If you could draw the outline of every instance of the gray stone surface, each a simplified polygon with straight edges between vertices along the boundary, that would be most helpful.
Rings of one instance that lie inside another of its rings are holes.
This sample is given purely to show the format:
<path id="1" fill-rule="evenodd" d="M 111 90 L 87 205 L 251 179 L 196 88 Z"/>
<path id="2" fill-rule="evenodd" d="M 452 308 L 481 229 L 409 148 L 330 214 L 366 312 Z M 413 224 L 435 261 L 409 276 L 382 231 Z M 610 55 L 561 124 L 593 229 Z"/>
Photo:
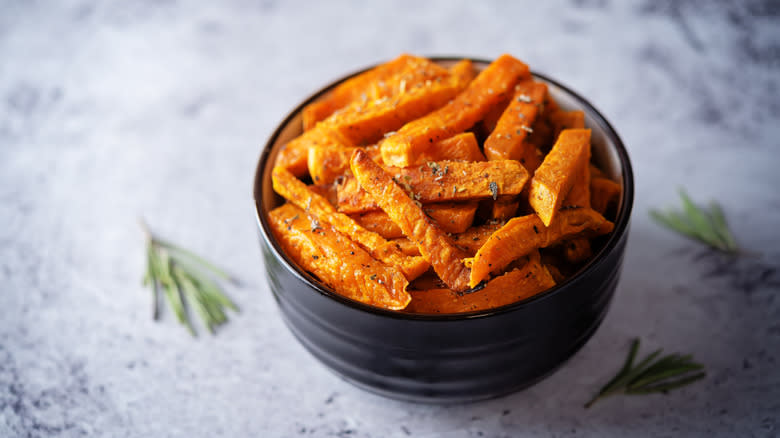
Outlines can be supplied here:
<path id="1" fill-rule="evenodd" d="M 272 1 L 198 2 L 36 2 L 0 1 L 0 437 L 51 436 L 172 437 L 307 436 L 378 437 L 633 436 L 778 436 L 780 432 L 780 211 L 778 146 L 780 110 L 780 11 L 776 2 L 642 2 L 592 1 L 515 3 L 431 1 L 371 5 L 367 2 L 287 3 Z M 313 359 L 284 328 L 265 281 L 256 236 L 251 195 L 252 173 L 262 144 L 287 111 L 319 86 L 349 71 L 402 53 L 459 54 L 491 58 L 507 51 L 583 93 L 610 119 L 627 145 L 635 166 L 637 189 L 633 226 L 622 280 L 607 319 L 591 341 L 557 373 L 526 391 L 489 402 L 441 407 L 403 403 L 371 395 L 338 379 Z M 149 292 L 142 288 L 143 240 L 136 219 L 143 215 L 159 233 L 222 262 L 247 283 L 229 291 L 243 309 L 217 336 L 194 340 L 165 313 L 161 323 L 151 321 Z M 659 347 L 692 353 L 708 366 L 708 379 L 672 394 L 608 399 L 586 411 L 581 405 L 618 366 L 634 336 L 641 336 L 646 350 Z M 762 255 L 727 261 L 649 222 L 648 209 L 676 203 L 676 187 L 684 185 L 697 200 L 720 199 L 743 246 Z"/>

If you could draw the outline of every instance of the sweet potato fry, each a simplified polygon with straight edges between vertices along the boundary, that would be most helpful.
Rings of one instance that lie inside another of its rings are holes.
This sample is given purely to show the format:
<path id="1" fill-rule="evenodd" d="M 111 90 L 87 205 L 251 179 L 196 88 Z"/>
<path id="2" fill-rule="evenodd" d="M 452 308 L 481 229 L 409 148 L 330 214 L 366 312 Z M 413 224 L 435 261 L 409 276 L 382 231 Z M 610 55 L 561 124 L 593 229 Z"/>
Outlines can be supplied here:
<path id="1" fill-rule="evenodd" d="M 397 310 L 405 308 L 412 298 L 407 291 L 408 281 L 399 269 L 384 264 L 374 259 L 359 246 L 327 224 L 320 224 L 303 210 L 291 204 L 286 204 L 271 211 L 268 215 L 273 234 L 282 247 L 285 253 L 304 269 L 312 273 L 337 293 L 369 305 Z"/>
<path id="2" fill-rule="evenodd" d="M 444 105 L 468 85 L 468 77 L 452 75 L 434 77 L 395 96 L 370 101 L 356 103 L 322 122 L 329 124 L 354 145 L 366 145 L 375 143 L 387 135 L 392 136 L 393 131 L 402 127 L 405 123 L 423 116 Z"/>
<path id="3" fill-rule="evenodd" d="M 440 141 L 435 144 L 425 152 L 421 154 L 413 165 L 417 165 L 424 164 L 430 161 L 443 161 L 447 160 L 456 161 L 485 161 L 485 157 L 480 148 L 476 138 L 472 132 L 465 132 Z"/>
<path id="4" fill-rule="evenodd" d="M 471 266 L 470 286 L 475 287 L 492 272 L 500 272 L 513 261 L 529 253 L 535 249 L 546 247 L 562 240 L 581 235 L 587 230 L 589 235 L 599 235 L 611 232 L 614 225 L 592 209 L 579 208 L 561 210 L 550 227 L 546 227 L 537 215 L 529 215 L 515 218 L 509 221 L 489 238 L 473 258 L 467 260 L 466 264 Z"/>
<path id="5" fill-rule="evenodd" d="M 311 190 L 327 200 L 332 206 L 337 207 L 338 203 L 337 192 L 337 187 L 333 184 L 322 184 L 318 185 L 311 185 L 307 187 Z"/>
<path id="6" fill-rule="evenodd" d="M 538 252 L 533 252 L 524 265 L 489 281 L 484 288 L 472 293 L 462 294 L 446 289 L 431 289 L 422 291 L 410 290 L 412 299 L 405 311 L 413 313 L 460 313 L 488 309 L 498 307 L 522 300 L 555 286 L 555 282 L 545 266 L 541 264 Z"/>
<path id="7" fill-rule="evenodd" d="M 414 242 L 405 237 L 395 238 L 389 241 L 398 248 L 397 249 L 408 256 L 416 257 L 421 255 L 417 246 Z"/>
<path id="8" fill-rule="evenodd" d="M 590 183 L 591 199 L 592 208 L 602 214 L 606 214 L 606 213 L 610 206 L 617 203 L 620 197 L 621 191 L 620 185 L 611 180 L 606 178 L 599 177 L 597 178 L 592 178 Z"/>
<path id="9" fill-rule="evenodd" d="M 527 141 L 528 135 L 533 132 L 532 128 L 547 93 L 547 84 L 530 80 L 525 80 L 517 85 L 512 99 L 500 118 L 495 128 L 485 141 L 484 148 L 486 157 L 491 160 L 511 159 L 520 161 L 530 173 L 534 172 L 541 162 L 541 155 L 536 146 Z"/>
<path id="10" fill-rule="evenodd" d="M 492 63 L 473 80 L 464 91 L 443 107 L 426 116 L 410 122 L 403 126 L 399 131 L 385 139 L 381 144 L 382 157 L 386 165 L 405 167 L 417 162 L 419 156 L 425 153 L 434 143 L 464 131 L 483 118 L 490 108 L 502 101 L 519 79 L 530 76 L 527 65 L 508 55 L 503 55 Z"/>
<path id="11" fill-rule="evenodd" d="M 308 130 L 314 127 L 316 123 L 322 121 L 338 110 L 358 101 L 379 99 L 399 94 L 401 88 L 412 87 L 421 81 L 430 80 L 445 74 L 446 70 L 427 59 L 406 54 L 402 54 L 398 58 L 378 66 L 346 81 L 335 88 L 321 99 L 306 106 L 302 112 L 304 130 Z"/>
<path id="12" fill-rule="evenodd" d="M 479 249 L 489 238 L 493 233 L 502 227 L 505 223 L 499 222 L 494 223 L 489 223 L 469 228 L 463 232 L 452 236 L 454 242 L 459 246 L 464 249 L 473 257 Z"/>
<path id="13" fill-rule="evenodd" d="M 466 230 L 473 222 L 478 204 L 475 202 L 449 202 L 445 203 L 436 203 L 423 205 L 423 211 L 437 223 L 444 232 L 449 233 L 460 233 Z M 381 210 L 376 210 L 352 216 L 360 225 L 367 229 L 375 232 L 387 239 L 397 238 L 403 236 L 403 232 L 390 218 L 386 213 Z"/>
<path id="14" fill-rule="evenodd" d="M 558 110 L 558 111 L 550 111 L 548 117 L 551 123 L 553 132 L 553 139 L 556 140 L 561 132 L 565 129 L 585 129 L 584 112 L 579 110 L 573 111 L 564 111 Z"/>
<path id="15" fill-rule="evenodd" d="M 308 167 L 307 162 L 310 148 L 318 146 L 329 148 L 341 148 L 351 146 L 348 142 L 333 131 L 326 124 L 318 124 L 315 128 L 305 132 L 281 147 L 275 161 L 274 166 L 282 167 L 288 170 L 297 177 L 301 177 L 307 174 Z"/>
<path id="16" fill-rule="evenodd" d="M 582 162 L 580 169 L 573 170 L 576 172 L 572 186 L 562 203 L 562 207 L 579 207 L 590 208 L 591 204 L 590 183 L 591 183 L 590 168 L 588 162 Z"/>
<path id="17" fill-rule="evenodd" d="M 550 152 L 545 158 L 542 164 L 536 171 L 531 181 L 529 193 L 529 202 L 546 226 L 550 225 L 561 206 L 564 199 L 574 184 L 578 171 L 590 161 L 590 130 L 583 129 L 581 130 L 564 130 L 561 134 Z"/>
<path id="18" fill-rule="evenodd" d="M 349 174 L 349 161 L 356 147 L 344 146 L 337 146 L 317 145 L 309 148 L 307 165 L 309 173 L 316 184 L 329 184 L 335 181 L 338 177 Z M 378 146 L 374 145 L 363 148 L 375 161 L 381 159 Z"/>
<path id="19" fill-rule="evenodd" d="M 586 208 L 590 208 L 591 204 L 590 199 L 590 164 L 584 163 L 577 173 L 574 184 L 563 202 L 563 208 L 579 207 Z M 586 237 L 579 237 L 568 241 L 564 242 L 564 253 L 567 260 L 572 263 L 579 263 L 591 257 L 592 253 L 590 242 Z"/>
<path id="20" fill-rule="evenodd" d="M 421 257 L 409 257 L 399 250 L 392 244 L 379 235 L 362 227 L 350 217 L 337 211 L 327 200 L 308 188 L 304 183 L 294 177 L 290 172 L 283 168 L 277 167 L 272 170 L 272 178 L 274 190 L 289 201 L 305 211 L 312 217 L 323 223 L 328 223 L 336 230 L 350 237 L 375 258 L 389 265 L 397 266 L 408 280 L 412 280 L 426 271 L 430 265 Z"/>
<path id="21" fill-rule="evenodd" d="M 445 284 L 453 290 L 460 291 L 468 289 L 469 270 L 464 266 L 462 259 L 468 255 L 453 243 L 450 237 L 436 224 L 422 210 L 392 178 L 363 151 L 356 150 L 351 161 L 351 169 L 356 179 L 363 188 L 375 198 L 379 205 L 402 230 L 406 236 L 416 243 L 423 257 L 430 262 L 433 268 Z"/>
<path id="22" fill-rule="evenodd" d="M 491 209 L 491 218 L 498 220 L 507 220 L 515 216 L 519 207 L 519 200 L 513 197 L 503 199 L 499 199 L 493 202 Z"/>
<path id="23" fill-rule="evenodd" d="M 497 199 L 506 195 L 518 195 L 529 177 L 521 164 L 513 160 L 483 162 L 456 162 L 452 161 L 430 162 L 426 165 L 408 168 L 389 168 L 385 169 L 415 200 L 424 203 L 450 201 L 462 201 L 483 198 Z M 378 209 L 378 203 L 370 194 L 363 190 L 354 178 L 345 178 L 338 187 L 339 211 L 351 214 Z"/>
<path id="24" fill-rule="evenodd" d="M 503 114 L 510 102 L 512 97 L 511 95 L 507 95 L 504 99 L 492 107 L 487 111 L 478 125 L 484 137 L 487 138 L 490 133 L 494 131 L 502 114 Z M 526 81 L 531 79 L 525 79 Z"/>

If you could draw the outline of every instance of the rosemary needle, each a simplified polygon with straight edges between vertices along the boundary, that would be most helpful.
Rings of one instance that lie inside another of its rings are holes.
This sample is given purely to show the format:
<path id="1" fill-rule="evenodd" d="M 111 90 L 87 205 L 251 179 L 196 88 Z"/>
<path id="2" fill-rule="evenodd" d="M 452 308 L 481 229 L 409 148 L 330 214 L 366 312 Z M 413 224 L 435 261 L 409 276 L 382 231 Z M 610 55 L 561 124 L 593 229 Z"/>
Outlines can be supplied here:
<path id="1" fill-rule="evenodd" d="M 741 252 L 733 235 L 729 229 L 723 212 L 719 204 L 713 201 L 708 209 L 702 208 L 693 203 L 684 190 L 680 189 L 680 195 L 683 206 L 682 211 L 670 210 L 663 212 L 656 210 L 651 210 L 650 215 L 659 224 L 692 239 L 696 240 L 724 253 L 735 254 Z"/>
<path id="2" fill-rule="evenodd" d="M 196 333 L 191 320 L 189 310 L 193 309 L 209 332 L 213 333 L 218 326 L 227 322 L 226 308 L 238 312 L 238 307 L 223 293 L 218 284 L 217 279 L 239 284 L 224 271 L 195 253 L 158 238 L 152 234 L 145 222 L 141 220 L 141 225 L 146 236 L 147 252 L 146 271 L 143 284 L 151 287 L 153 300 L 153 317 L 156 321 L 159 317 L 159 303 L 162 295 L 166 298 L 177 319 L 194 337 Z"/>
<path id="3" fill-rule="evenodd" d="M 670 354 L 659 358 L 663 350 L 657 350 L 647 356 L 635 366 L 634 362 L 640 343 L 639 339 L 634 339 L 625 362 L 621 369 L 592 399 L 585 404 L 585 408 L 589 408 L 597 401 L 608 396 L 622 393 L 632 395 L 638 395 L 656 393 L 665 393 L 669 391 L 692 383 L 705 377 L 704 366 L 698 363 L 694 362 L 691 355 Z"/>

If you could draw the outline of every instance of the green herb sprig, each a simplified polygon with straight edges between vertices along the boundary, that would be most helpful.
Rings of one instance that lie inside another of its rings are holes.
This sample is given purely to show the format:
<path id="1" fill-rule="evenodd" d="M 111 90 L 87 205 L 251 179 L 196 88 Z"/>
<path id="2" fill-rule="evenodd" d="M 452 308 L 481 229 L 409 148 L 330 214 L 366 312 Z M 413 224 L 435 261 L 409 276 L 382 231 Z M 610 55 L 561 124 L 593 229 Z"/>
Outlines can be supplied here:
<path id="1" fill-rule="evenodd" d="M 704 365 L 694 362 L 691 355 L 670 354 L 657 359 L 662 352 L 661 348 L 647 356 L 635 366 L 634 362 L 640 343 L 639 339 L 634 339 L 628 356 L 622 368 L 592 399 L 585 404 L 585 408 L 589 408 L 597 401 L 608 396 L 618 394 L 640 395 L 655 393 L 665 393 L 673 389 L 688 385 L 705 377 Z"/>
<path id="2" fill-rule="evenodd" d="M 711 202 L 709 210 L 700 208 L 693 203 L 684 190 L 680 189 L 680 195 L 683 206 L 682 211 L 669 210 L 663 213 L 657 210 L 650 210 L 650 216 L 661 225 L 690 238 L 701 242 L 715 249 L 726 253 L 733 254 L 741 252 L 732 233 L 729 229 L 722 209 L 717 202 Z"/>
<path id="3" fill-rule="evenodd" d="M 151 286 L 153 297 L 153 319 L 159 319 L 159 304 L 161 300 L 161 293 L 165 296 L 178 320 L 195 337 L 196 333 L 190 318 L 189 309 L 194 309 L 209 332 L 214 333 L 216 327 L 227 322 L 226 308 L 238 312 L 238 308 L 222 291 L 215 278 L 237 284 L 233 278 L 210 262 L 190 251 L 158 238 L 152 234 L 145 222 L 141 220 L 141 226 L 146 236 L 147 246 L 147 266 L 143 282 L 144 286 Z"/>

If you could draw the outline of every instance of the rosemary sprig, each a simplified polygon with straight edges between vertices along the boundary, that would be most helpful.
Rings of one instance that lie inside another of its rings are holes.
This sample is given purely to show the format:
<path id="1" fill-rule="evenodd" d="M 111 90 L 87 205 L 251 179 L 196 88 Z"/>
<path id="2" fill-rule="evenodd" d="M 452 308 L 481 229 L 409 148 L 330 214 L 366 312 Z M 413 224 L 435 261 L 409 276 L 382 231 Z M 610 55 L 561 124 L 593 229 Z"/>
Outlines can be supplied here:
<path id="1" fill-rule="evenodd" d="M 165 296 L 178 320 L 195 337 L 196 333 L 190 318 L 189 309 L 194 308 L 206 327 L 213 335 L 215 328 L 227 321 L 226 308 L 238 312 L 238 308 L 221 290 L 215 278 L 238 284 L 227 273 L 203 258 L 183 248 L 158 238 L 152 234 L 145 222 L 141 220 L 141 226 L 146 236 L 147 246 L 147 265 L 144 281 L 144 286 L 151 286 L 153 297 L 153 319 L 159 319 L 159 305 L 161 294 Z"/>
<path id="2" fill-rule="evenodd" d="M 680 189 L 680 195 L 683 206 L 682 211 L 669 210 L 665 213 L 657 210 L 650 210 L 650 216 L 661 225 L 690 238 L 701 242 L 713 248 L 726 253 L 735 254 L 741 252 L 734 237 L 729 229 L 723 212 L 719 204 L 711 201 L 709 210 L 700 208 L 692 202 L 684 190 Z"/>
<path id="3" fill-rule="evenodd" d="M 634 339 L 625 363 L 618 373 L 590 400 L 584 406 L 589 409 L 596 401 L 611 395 L 622 393 L 632 395 L 638 395 L 656 393 L 666 393 L 671 390 L 690 384 L 705 377 L 704 366 L 698 363 L 694 362 L 691 355 L 670 354 L 657 359 L 662 353 L 661 349 L 655 351 L 647 356 L 635 366 L 634 362 L 640 343 L 639 339 Z"/>

